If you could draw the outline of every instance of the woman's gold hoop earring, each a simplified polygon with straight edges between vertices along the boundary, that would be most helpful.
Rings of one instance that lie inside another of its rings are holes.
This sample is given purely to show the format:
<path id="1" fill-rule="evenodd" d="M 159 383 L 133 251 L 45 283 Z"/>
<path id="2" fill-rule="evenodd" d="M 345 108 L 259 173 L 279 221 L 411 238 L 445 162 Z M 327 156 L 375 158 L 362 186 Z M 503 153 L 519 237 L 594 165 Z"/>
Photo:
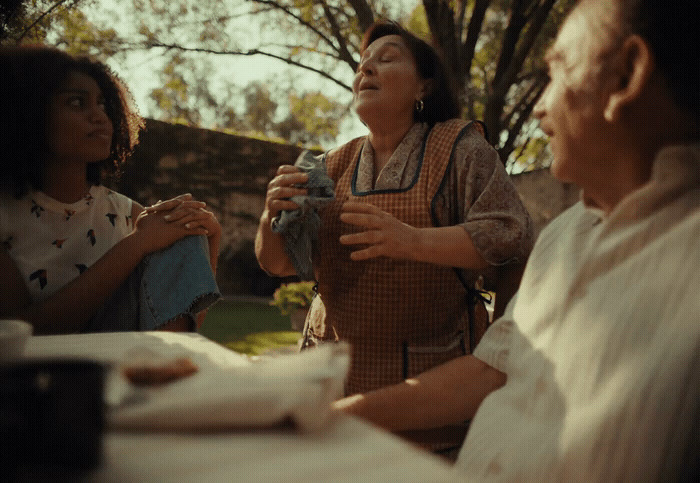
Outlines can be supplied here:
<path id="1" fill-rule="evenodd" d="M 415 108 L 416 112 L 420 113 L 421 112 L 424 110 L 424 102 L 421 98 L 420 100 L 416 100 L 415 104 Z"/>

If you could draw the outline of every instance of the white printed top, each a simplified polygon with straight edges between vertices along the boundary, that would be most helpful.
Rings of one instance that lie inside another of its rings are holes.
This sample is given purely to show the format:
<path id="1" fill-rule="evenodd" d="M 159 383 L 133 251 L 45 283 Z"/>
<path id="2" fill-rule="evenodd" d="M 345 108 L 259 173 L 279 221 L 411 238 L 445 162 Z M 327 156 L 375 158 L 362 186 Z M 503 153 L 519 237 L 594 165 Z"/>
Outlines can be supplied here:
<path id="1" fill-rule="evenodd" d="M 5 193 L 0 195 L 0 241 L 22 275 L 34 302 L 43 300 L 77 277 L 132 231 L 132 199 L 101 186 L 93 186 L 83 200 L 70 204 L 61 203 L 41 192 L 31 191 L 19 200 Z"/>

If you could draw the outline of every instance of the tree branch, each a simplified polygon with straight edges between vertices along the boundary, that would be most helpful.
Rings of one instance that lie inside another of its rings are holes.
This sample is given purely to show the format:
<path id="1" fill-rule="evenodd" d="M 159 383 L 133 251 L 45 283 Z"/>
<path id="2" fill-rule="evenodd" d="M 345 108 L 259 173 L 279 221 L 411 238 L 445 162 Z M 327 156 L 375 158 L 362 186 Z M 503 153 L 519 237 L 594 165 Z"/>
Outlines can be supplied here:
<path id="1" fill-rule="evenodd" d="M 24 30 L 16 40 L 19 43 L 28 33 L 30 31 L 42 20 L 49 14 L 54 10 L 69 0 L 60 0 L 53 5 L 47 10 L 43 13 L 30 25 Z M 79 0 L 75 0 L 74 3 L 78 3 Z"/>
<path id="2" fill-rule="evenodd" d="M 516 115 L 522 112 L 524 103 L 525 105 L 536 90 L 541 90 L 546 79 L 544 71 L 539 71 L 531 73 L 532 82 L 524 94 L 521 96 L 519 101 L 515 103 L 509 113 L 502 118 L 502 124 L 505 126 L 509 126 Z M 536 99 L 537 98 L 541 92 L 538 92 Z"/>
<path id="3" fill-rule="evenodd" d="M 454 20 L 455 14 L 447 1 L 443 0 L 423 0 L 426 15 L 432 35 L 440 49 L 446 61 L 449 59 L 450 61 L 458 59 L 457 53 L 458 51 L 457 47 L 458 37 L 456 33 Z M 447 66 L 455 73 L 460 69 L 455 65 Z"/>
<path id="4" fill-rule="evenodd" d="M 464 25 L 464 21 L 466 13 L 467 1 L 465 0 L 457 0 L 458 8 L 455 14 L 455 30 L 458 35 L 459 42 L 461 42 L 463 31 Z"/>
<path id="5" fill-rule="evenodd" d="M 358 64 L 353 57 L 348 48 L 346 40 L 343 36 L 339 25 L 338 24 L 336 19 L 326 1 L 321 2 L 326 18 L 330 25 L 333 34 L 339 46 L 338 50 L 339 58 L 348 64 L 352 68 L 353 72 L 357 70 Z"/>
<path id="6" fill-rule="evenodd" d="M 483 25 L 486 11 L 490 3 L 490 0 L 476 0 L 467 29 L 467 34 L 465 42 L 462 47 L 461 60 L 465 66 L 471 66 L 474 57 L 476 45 Z M 465 74 L 467 83 L 471 82 L 471 76 L 469 67 L 466 68 Z"/>
<path id="7" fill-rule="evenodd" d="M 514 82 L 539 34 L 556 0 L 542 0 L 533 13 L 530 25 L 511 60 L 507 70 L 502 77 L 501 82 L 508 85 Z"/>
<path id="8" fill-rule="evenodd" d="M 373 24 L 374 20 L 374 14 L 372 9 L 366 0 L 348 0 L 348 2 L 352 7 L 355 11 L 359 26 L 361 32 L 364 33 Z"/>
<path id="9" fill-rule="evenodd" d="M 499 151 L 499 155 L 504 163 L 513 151 L 516 138 L 519 134 L 524 124 L 530 116 L 538 100 L 547 85 L 543 78 L 540 80 L 536 80 L 517 105 L 521 107 L 518 111 L 518 118 L 514 124 L 507 124 L 508 130 L 508 136 L 503 146 Z M 515 113 L 511 113 L 511 120 L 513 115 Z M 527 101 L 528 96 L 530 97 Z"/>
<path id="10" fill-rule="evenodd" d="M 512 12 L 510 21 L 506 31 L 496 73 L 492 82 L 484 113 L 484 120 L 490 132 L 499 132 L 504 128 L 511 130 L 501 122 L 508 89 L 514 84 L 518 72 L 522 67 L 524 61 L 543 25 L 552 7 L 555 0 L 513 0 Z M 518 39 L 528 22 L 528 18 L 532 20 L 522 41 L 518 47 Z M 517 132 L 508 135 L 516 136 Z M 533 1 L 537 4 L 535 8 Z M 505 153 L 509 149 L 504 149 Z"/>
<path id="11" fill-rule="evenodd" d="M 501 81 L 510 64 L 513 57 L 520 34 L 526 24 L 526 18 L 524 14 L 525 5 L 523 0 L 513 0 L 511 7 L 511 14 L 509 22 L 504 33 L 501 50 L 492 84 L 495 86 L 504 85 Z"/>
<path id="12" fill-rule="evenodd" d="M 465 84 L 466 73 L 469 69 L 469 66 L 464 65 L 461 61 L 459 54 L 461 44 L 459 41 L 457 32 L 455 30 L 455 15 L 453 10 L 447 1 L 443 0 L 423 0 L 423 2 L 429 27 L 435 43 L 439 48 L 449 79 L 450 84 L 460 103 L 463 104 L 463 88 Z"/>
<path id="13" fill-rule="evenodd" d="M 326 79 L 331 81 L 349 91 L 352 91 L 351 86 L 345 83 L 340 81 L 329 74 L 325 71 L 279 55 L 257 49 L 253 49 L 245 51 L 222 51 L 206 48 L 186 47 L 175 44 L 169 44 L 158 42 L 149 42 L 141 47 L 148 48 L 158 47 L 186 52 L 198 52 L 219 55 L 233 55 L 248 56 L 259 55 L 277 59 L 286 63 L 315 73 Z"/>
<path id="14" fill-rule="evenodd" d="M 328 37 L 321 31 L 285 6 L 275 1 L 269 0 L 250 0 L 256 3 L 266 5 L 276 10 L 279 10 L 291 17 L 301 25 L 309 29 L 315 34 L 324 42 L 340 55 L 338 48 L 329 37 Z"/>
<path id="15" fill-rule="evenodd" d="M 23 3 L 22 0 L 7 0 L 4 2 L 0 3 L 0 41 L 6 37 L 5 33 L 7 28 L 12 22 L 13 18 L 17 17 L 21 4 Z"/>

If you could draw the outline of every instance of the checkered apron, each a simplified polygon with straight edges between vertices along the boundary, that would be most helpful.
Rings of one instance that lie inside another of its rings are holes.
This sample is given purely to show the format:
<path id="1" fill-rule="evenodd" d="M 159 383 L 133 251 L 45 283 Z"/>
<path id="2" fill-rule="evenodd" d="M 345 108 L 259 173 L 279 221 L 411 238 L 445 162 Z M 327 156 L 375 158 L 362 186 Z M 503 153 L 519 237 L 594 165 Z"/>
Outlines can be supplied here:
<path id="1" fill-rule="evenodd" d="M 348 199 L 372 204 L 414 227 L 434 227 L 431 211 L 431 205 L 448 168 L 454 143 L 468 128 L 467 121 L 454 120 L 435 125 L 427 137 L 415 182 L 407 189 L 353 193 L 353 183 L 364 138 L 357 139 L 328 154 L 326 160 L 329 175 L 336 182 L 336 200 L 322 210 L 320 261 L 317 265 L 318 294 L 314 299 L 307 319 L 305 339 L 314 342 L 341 340 L 351 342 L 352 360 L 345 388 L 346 394 L 362 393 L 399 382 L 466 353 L 469 337 L 467 292 L 452 268 L 426 263 L 381 257 L 364 261 L 351 261 L 350 252 L 358 248 L 341 245 L 338 240 L 341 235 L 361 230 L 339 220 L 342 204 Z M 464 435 L 463 430 L 456 443 L 461 445 Z"/>

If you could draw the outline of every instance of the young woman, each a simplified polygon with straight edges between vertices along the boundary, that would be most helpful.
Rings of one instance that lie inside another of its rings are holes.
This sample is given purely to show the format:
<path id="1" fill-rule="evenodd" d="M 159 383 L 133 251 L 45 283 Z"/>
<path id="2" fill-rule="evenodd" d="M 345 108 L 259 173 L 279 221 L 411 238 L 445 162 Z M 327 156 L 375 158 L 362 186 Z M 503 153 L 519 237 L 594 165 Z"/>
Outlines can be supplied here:
<path id="1" fill-rule="evenodd" d="M 214 275 L 221 228 L 213 214 L 186 194 L 147 210 L 127 197 L 99 185 L 104 170 L 115 172 L 134 147 L 142 121 L 132 106 L 130 93 L 105 64 L 81 57 L 77 58 L 50 47 L 0 47 L 0 63 L 4 70 L 0 80 L 0 154 L 3 159 L 0 175 L 0 240 L 5 248 L 0 251 L 0 317 L 22 318 L 33 324 L 35 333 L 58 333 L 156 329 L 191 330 L 196 315 L 219 297 Z"/>

